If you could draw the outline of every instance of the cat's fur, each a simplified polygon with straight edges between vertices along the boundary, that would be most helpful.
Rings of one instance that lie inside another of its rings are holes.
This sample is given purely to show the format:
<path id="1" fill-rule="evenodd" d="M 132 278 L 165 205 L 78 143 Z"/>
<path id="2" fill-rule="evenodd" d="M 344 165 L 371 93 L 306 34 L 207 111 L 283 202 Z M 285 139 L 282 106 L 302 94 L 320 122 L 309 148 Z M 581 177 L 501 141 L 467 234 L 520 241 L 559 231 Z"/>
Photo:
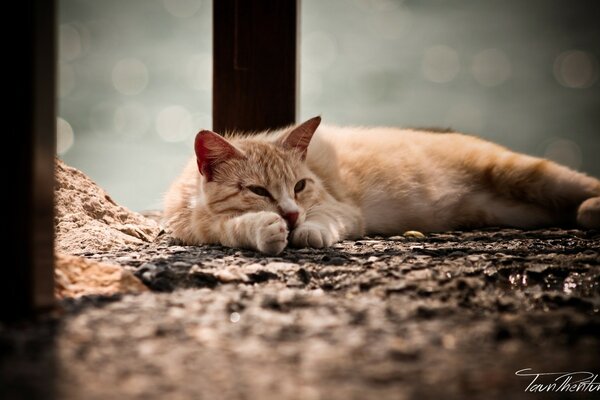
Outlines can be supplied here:
<path id="1" fill-rule="evenodd" d="M 166 224 L 172 235 L 188 244 L 219 243 L 226 246 L 249 248 L 269 254 L 278 254 L 289 244 L 295 247 L 325 247 L 345 238 L 358 238 L 367 234 L 394 235 L 409 230 L 428 232 L 491 226 L 530 228 L 557 225 L 578 225 L 585 228 L 600 228 L 600 181 L 550 161 L 512 152 L 498 145 L 468 135 L 387 128 L 347 128 L 319 125 L 320 118 L 316 117 L 298 126 L 253 136 L 232 136 L 226 140 L 212 132 L 202 131 L 196 136 L 196 155 L 167 193 L 165 207 Z"/>

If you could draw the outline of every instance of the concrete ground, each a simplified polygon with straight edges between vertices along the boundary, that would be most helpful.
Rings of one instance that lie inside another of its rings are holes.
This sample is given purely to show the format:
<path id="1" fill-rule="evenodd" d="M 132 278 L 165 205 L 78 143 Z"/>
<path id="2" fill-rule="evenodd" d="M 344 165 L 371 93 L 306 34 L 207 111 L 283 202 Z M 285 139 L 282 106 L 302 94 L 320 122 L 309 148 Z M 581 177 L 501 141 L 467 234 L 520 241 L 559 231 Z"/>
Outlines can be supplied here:
<path id="1" fill-rule="evenodd" d="M 286 250 L 280 257 L 266 257 L 255 253 L 212 246 L 194 247 L 178 246 L 164 233 L 153 244 L 127 248 L 115 253 L 84 254 L 89 258 L 117 262 L 133 272 L 153 291 L 141 294 L 62 300 L 59 311 L 32 321 L 0 326 L 0 399 L 442 399 L 484 399 L 595 398 L 600 392 L 536 394 L 524 391 L 534 378 L 514 375 L 519 370 L 530 368 L 535 372 L 600 371 L 600 232 L 572 230 L 493 230 L 432 234 L 421 240 L 398 237 L 347 241 L 325 250 Z M 537 382 L 550 382 L 548 375 Z"/>

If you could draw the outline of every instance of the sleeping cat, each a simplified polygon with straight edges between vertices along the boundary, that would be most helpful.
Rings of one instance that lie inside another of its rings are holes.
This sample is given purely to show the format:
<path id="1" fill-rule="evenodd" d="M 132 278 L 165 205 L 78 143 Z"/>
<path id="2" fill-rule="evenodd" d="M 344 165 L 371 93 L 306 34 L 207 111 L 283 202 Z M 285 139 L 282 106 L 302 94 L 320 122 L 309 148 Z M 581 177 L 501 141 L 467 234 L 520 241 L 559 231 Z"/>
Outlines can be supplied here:
<path id="1" fill-rule="evenodd" d="M 547 160 L 512 152 L 500 146 L 477 138 L 456 133 L 438 133 L 390 128 L 346 128 L 320 125 L 320 116 L 294 127 L 251 136 L 232 136 L 226 139 L 210 131 L 200 131 L 195 140 L 195 156 L 167 193 L 165 207 L 166 224 L 172 235 L 187 244 L 213 243 L 231 247 L 251 248 L 270 255 L 280 254 L 286 246 L 323 248 L 341 240 L 375 234 L 392 235 L 411 230 L 430 232 L 491 226 L 530 228 L 557 225 L 573 225 L 593 229 L 600 229 L 600 181 Z"/>

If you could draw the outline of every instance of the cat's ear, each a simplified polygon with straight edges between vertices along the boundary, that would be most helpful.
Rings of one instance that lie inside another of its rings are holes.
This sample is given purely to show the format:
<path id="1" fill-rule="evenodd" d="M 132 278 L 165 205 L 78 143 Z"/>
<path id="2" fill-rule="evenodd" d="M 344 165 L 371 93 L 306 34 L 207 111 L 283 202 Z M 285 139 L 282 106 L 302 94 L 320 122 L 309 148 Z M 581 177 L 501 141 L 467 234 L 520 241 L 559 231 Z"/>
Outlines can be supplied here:
<path id="1" fill-rule="evenodd" d="M 218 134 L 207 130 L 203 130 L 196 135 L 195 142 L 195 152 L 199 171 L 208 181 L 212 181 L 215 168 L 221 163 L 233 158 L 244 158 L 243 153 Z"/>
<path id="2" fill-rule="evenodd" d="M 317 116 L 304 122 L 293 129 L 281 139 L 281 145 L 285 148 L 299 151 L 302 156 L 302 160 L 306 158 L 307 149 L 314 133 L 318 127 L 321 121 L 321 117 Z"/>

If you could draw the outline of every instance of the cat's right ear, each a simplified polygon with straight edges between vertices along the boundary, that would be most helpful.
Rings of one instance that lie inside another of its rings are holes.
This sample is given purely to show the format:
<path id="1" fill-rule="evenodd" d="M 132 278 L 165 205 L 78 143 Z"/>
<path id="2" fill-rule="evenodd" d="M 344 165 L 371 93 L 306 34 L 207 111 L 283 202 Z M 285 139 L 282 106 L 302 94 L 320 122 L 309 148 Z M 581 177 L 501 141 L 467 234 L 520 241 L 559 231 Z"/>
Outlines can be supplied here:
<path id="1" fill-rule="evenodd" d="M 236 148 L 221 136 L 211 131 L 203 130 L 196 135 L 195 142 L 195 151 L 199 172 L 210 182 L 213 178 L 215 168 L 221 163 L 233 158 L 243 158 L 244 156 L 242 152 Z"/>

